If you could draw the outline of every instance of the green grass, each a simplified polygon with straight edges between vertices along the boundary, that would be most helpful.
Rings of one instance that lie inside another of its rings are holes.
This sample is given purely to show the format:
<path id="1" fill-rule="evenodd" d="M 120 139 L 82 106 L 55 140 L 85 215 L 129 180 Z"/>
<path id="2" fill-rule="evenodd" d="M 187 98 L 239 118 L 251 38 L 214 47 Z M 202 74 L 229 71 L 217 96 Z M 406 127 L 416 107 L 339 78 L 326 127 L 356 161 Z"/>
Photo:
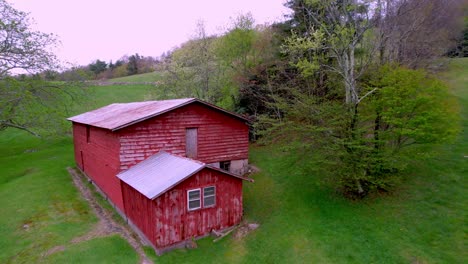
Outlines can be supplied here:
<path id="1" fill-rule="evenodd" d="M 98 263 L 103 264 L 107 263 L 111 264 L 116 263 L 138 263 L 138 257 L 129 244 L 125 240 L 118 236 L 109 236 L 111 237 L 97 238 L 83 242 L 67 250 L 51 255 L 43 261 L 47 263 Z"/>
<path id="2" fill-rule="evenodd" d="M 158 257 L 149 247 L 145 250 L 156 263 L 468 263 L 466 242 L 467 232 L 467 191 L 468 151 L 468 59 L 456 59 L 451 62 L 450 71 L 442 75 L 451 86 L 462 107 L 462 132 L 455 143 L 437 147 L 439 155 L 426 162 L 413 165 L 401 187 L 391 194 L 374 196 L 359 202 L 346 200 L 325 185 L 319 185 L 318 176 L 300 161 L 304 159 L 301 153 L 285 152 L 277 146 L 251 146 L 250 161 L 257 165 L 262 171 L 254 175 L 255 183 L 244 183 L 244 200 L 245 218 L 250 221 L 258 222 L 260 227 L 240 241 L 229 236 L 214 244 L 211 237 L 198 241 L 198 248 L 194 250 L 177 250 Z M 73 165 L 73 146 L 70 138 L 40 140 L 14 130 L 7 130 L 0 133 L 0 255 L 0 263 L 69 263 L 137 263 L 136 254 L 126 242 L 119 237 L 99 238 L 77 244 L 69 244 L 70 240 L 85 233 L 91 229 L 96 220 L 87 204 L 81 200 L 64 167 Z M 128 86 L 92 87 L 93 100 L 75 111 L 85 111 L 114 102 L 143 101 L 150 86 Z M 58 245 L 66 245 L 65 250 L 48 256 L 42 256 L 46 251 Z"/>
<path id="3" fill-rule="evenodd" d="M 135 252 L 128 246 L 122 246 L 125 242 L 116 238 L 104 238 L 86 245 L 77 244 L 69 245 L 71 240 L 88 232 L 97 221 L 87 204 L 81 199 L 66 170 L 66 166 L 74 166 L 72 138 L 68 137 L 41 139 L 33 137 L 22 131 L 8 129 L 0 133 L 0 249 L 0 263 L 25 263 L 48 262 L 52 261 L 64 263 L 60 260 L 71 259 L 80 256 L 81 262 L 96 263 L 101 263 L 109 257 L 104 254 L 106 251 L 89 250 L 96 244 L 97 249 L 105 247 L 108 252 L 122 258 L 121 263 L 129 263 L 125 260 L 137 258 Z M 149 86 L 136 85 L 130 86 L 96 87 L 91 87 L 91 99 L 85 104 L 80 105 L 80 109 L 73 110 L 78 113 L 115 102 L 142 101 L 147 91 Z M 68 248 L 64 252 L 58 253 L 60 257 L 45 260 L 43 254 L 53 247 L 64 245 Z M 80 251 L 87 251 L 87 255 L 81 256 Z M 100 259 L 98 262 L 90 261 Z"/>
<path id="4" fill-rule="evenodd" d="M 467 263 L 468 259 L 466 243 L 467 189 L 468 159 L 463 157 L 468 154 L 468 102 L 467 83 L 468 73 L 468 59 L 452 60 L 450 72 L 442 76 L 449 80 L 454 93 L 462 106 L 463 130 L 456 143 L 437 147 L 439 156 L 420 164 L 414 164 L 400 188 L 391 194 L 374 196 L 363 201 L 351 201 L 343 198 L 333 190 L 320 184 L 319 176 L 301 162 L 304 158 L 301 153 L 289 153 L 276 146 L 263 147 L 252 146 L 250 150 L 250 161 L 263 170 L 253 176 L 256 183 L 246 183 L 244 189 L 244 203 L 246 220 L 260 223 L 260 228 L 241 241 L 228 237 L 220 243 L 213 243 L 210 237 L 199 242 L 199 248 L 195 250 L 178 250 L 153 259 L 159 263 L 201 263 L 205 262 L 260 263 Z"/>
<path id="5" fill-rule="evenodd" d="M 111 82 L 156 82 L 160 80 L 161 78 L 161 73 L 159 72 L 152 72 L 148 73 L 140 74 L 128 76 L 118 78 L 114 78 L 109 80 Z"/>
<path id="6" fill-rule="evenodd" d="M 0 262 L 22 263 L 27 262 L 33 263 L 39 261 L 44 253 L 50 248 L 65 243 L 74 237 L 83 234 L 88 231 L 96 220 L 85 202 L 79 198 L 78 194 L 65 168 L 73 165 L 71 149 L 71 139 L 61 139 L 41 141 L 23 132 L 11 130 L 2 133 L 0 139 L 0 171 L 0 216 Z"/>

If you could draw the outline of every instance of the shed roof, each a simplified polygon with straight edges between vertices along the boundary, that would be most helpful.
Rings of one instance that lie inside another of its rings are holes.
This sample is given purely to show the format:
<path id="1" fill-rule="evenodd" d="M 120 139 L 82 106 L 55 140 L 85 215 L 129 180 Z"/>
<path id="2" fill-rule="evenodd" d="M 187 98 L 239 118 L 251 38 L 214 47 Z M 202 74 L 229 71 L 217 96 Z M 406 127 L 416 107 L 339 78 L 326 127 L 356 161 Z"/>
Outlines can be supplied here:
<path id="1" fill-rule="evenodd" d="M 118 174 L 117 177 L 132 187 L 145 196 L 150 199 L 154 199 L 178 184 L 184 180 L 205 168 L 216 170 L 228 175 L 245 180 L 252 180 L 207 165 L 204 163 L 187 158 L 173 155 L 163 151 L 162 151 L 141 162 L 129 169 Z"/>
<path id="2" fill-rule="evenodd" d="M 87 112 L 68 118 L 71 121 L 107 129 L 115 131 L 131 125 L 165 113 L 192 103 L 197 102 L 245 121 L 249 121 L 246 118 L 211 104 L 195 98 L 185 98 L 183 99 L 179 99 L 155 101 L 136 102 L 128 103 L 115 103 Z"/>

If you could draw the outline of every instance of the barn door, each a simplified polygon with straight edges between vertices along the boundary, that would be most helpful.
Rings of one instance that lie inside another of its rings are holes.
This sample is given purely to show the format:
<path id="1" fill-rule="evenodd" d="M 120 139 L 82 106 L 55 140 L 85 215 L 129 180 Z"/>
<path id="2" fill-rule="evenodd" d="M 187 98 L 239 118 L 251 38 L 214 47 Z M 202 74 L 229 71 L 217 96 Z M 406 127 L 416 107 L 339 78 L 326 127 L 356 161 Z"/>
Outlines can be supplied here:
<path id="1" fill-rule="evenodd" d="M 198 144 L 197 139 L 197 128 L 187 128 L 186 131 L 186 156 L 189 158 L 197 159 L 197 145 Z"/>

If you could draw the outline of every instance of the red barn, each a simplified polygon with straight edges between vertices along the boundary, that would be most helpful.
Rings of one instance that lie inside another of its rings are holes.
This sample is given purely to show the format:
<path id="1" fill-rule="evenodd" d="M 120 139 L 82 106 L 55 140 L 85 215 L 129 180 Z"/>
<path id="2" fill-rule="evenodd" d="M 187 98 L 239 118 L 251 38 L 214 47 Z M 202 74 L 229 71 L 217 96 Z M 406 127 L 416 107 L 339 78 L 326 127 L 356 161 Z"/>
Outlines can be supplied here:
<path id="1" fill-rule="evenodd" d="M 242 184 L 248 163 L 248 131 L 247 120 L 243 117 L 197 99 L 183 99 L 113 104 L 69 118 L 73 123 L 73 131 L 75 158 L 77 165 L 99 188 L 109 200 L 137 231 L 158 250 L 173 246 L 185 240 L 206 235 L 212 230 L 220 230 L 239 223 L 242 217 Z"/>

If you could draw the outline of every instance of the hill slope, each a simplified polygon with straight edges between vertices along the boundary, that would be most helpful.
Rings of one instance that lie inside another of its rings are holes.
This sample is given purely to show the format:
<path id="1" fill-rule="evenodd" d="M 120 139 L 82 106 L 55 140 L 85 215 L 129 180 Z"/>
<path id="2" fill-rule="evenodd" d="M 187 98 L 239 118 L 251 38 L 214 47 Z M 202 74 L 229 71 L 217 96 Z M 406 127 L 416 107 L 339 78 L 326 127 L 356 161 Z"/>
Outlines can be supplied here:
<path id="1" fill-rule="evenodd" d="M 467 201 L 465 193 L 467 188 L 467 175 L 468 121 L 468 59 L 452 60 L 450 71 L 443 75 L 449 82 L 462 107 L 463 131 L 455 143 L 437 147 L 438 156 L 424 163 L 414 165 L 408 177 L 397 192 L 375 197 L 359 202 L 355 202 L 344 199 L 326 186 L 319 185 L 314 169 L 304 165 L 307 158 L 299 153 L 291 153 L 277 146 L 251 146 L 250 160 L 262 170 L 252 176 L 256 183 L 245 183 L 244 198 L 245 220 L 259 223 L 260 227 L 243 238 L 227 237 L 214 244 L 211 237 L 200 240 L 196 250 L 178 250 L 158 257 L 147 247 L 147 251 L 157 263 L 398 263 L 467 263 L 466 233 Z M 73 145 L 70 137 L 40 140 L 22 132 L 8 130 L 0 133 L 0 245 L 0 263 L 51 262 L 61 262 L 71 260 L 93 263 L 137 263 L 137 256 L 121 237 L 103 237 L 76 244 L 71 243 L 73 238 L 84 235 L 93 228 L 97 220 L 85 201 L 81 199 L 65 169 L 66 166 L 73 166 Z M 76 111 L 84 111 L 116 101 L 143 100 L 147 91 L 145 87 L 137 88 L 133 86 L 110 86 L 106 87 L 93 87 L 93 102 Z M 64 250 L 53 253 L 48 251 L 61 246 Z"/>

